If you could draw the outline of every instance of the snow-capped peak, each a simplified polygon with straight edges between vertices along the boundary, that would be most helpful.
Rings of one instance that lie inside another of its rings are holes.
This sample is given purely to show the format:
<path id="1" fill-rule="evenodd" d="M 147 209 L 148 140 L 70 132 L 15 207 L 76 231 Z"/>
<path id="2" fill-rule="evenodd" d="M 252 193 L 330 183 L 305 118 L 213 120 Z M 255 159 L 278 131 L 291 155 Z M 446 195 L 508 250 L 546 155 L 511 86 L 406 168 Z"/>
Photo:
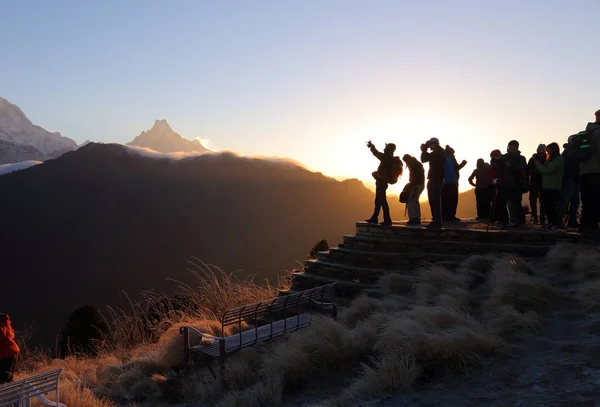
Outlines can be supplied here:
<path id="1" fill-rule="evenodd" d="M 62 136 L 57 132 L 50 132 L 43 128 L 32 123 L 18 106 L 1 97 L 0 98 L 0 140 L 4 140 L 16 145 L 27 145 L 35 148 L 44 154 L 51 154 L 73 150 L 77 148 L 77 144 L 72 140 Z"/>
<path id="2" fill-rule="evenodd" d="M 153 127 L 149 131 L 144 131 L 127 145 L 148 148 L 162 153 L 181 152 L 204 152 L 209 151 L 200 142 L 187 140 L 173 130 L 166 119 L 155 120 Z"/>

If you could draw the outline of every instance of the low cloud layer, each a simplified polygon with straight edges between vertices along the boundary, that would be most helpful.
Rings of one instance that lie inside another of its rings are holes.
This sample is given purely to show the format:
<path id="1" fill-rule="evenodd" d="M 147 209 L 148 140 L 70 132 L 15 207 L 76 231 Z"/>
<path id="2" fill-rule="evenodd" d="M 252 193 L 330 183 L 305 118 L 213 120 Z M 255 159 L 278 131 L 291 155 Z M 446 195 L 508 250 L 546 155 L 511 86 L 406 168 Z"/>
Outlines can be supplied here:
<path id="1" fill-rule="evenodd" d="M 3 175 L 13 172 L 25 169 L 38 164 L 39 164 L 43 163 L 40 161 L 28 160 L 30 161 L 25 161 L 14 163 L 0 165 L 0 176 Z"/>
<path id="2" fill-rule="evenodd" d="M 297 161 L 287 157 L 269 156 L 259 155 L 249 156 L 245 156 L 233 151 L 224 150 L 218 151 L 209 151 L 200 153 L 194 152 L 184 152 L 162 153 L 148 148 L 121 144 L 121 145 L 125 147 L 131 152 L 145 157 L 161 159 L 171 159 L 178 160 L 186 158 L 202 156 L 210 156 L 231 155 L 239 158 L 256 159 L 265 160 L 277 163 L 290 164 L 306 169 L 305 165 Z"/>

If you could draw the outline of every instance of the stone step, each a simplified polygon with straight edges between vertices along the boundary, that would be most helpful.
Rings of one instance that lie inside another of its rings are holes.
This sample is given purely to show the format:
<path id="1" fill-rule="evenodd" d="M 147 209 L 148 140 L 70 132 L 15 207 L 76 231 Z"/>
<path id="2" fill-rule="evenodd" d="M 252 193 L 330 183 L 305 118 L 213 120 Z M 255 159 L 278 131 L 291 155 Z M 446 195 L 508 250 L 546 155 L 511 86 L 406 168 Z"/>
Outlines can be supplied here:
<path id="1" fill-rule="evenodd" d="M 466 243 L 459 240 L 431 240 L 409 239 L 404 240 L 384 238 L 346 235 L 344 238 L 344 245 L 341 249 L 345 250 L 360 251 L 381 252 L 403 254 L 409 253 L 424 256 L 443 253 L 471 255 L 478 254 L 485 255 L 503 253 L 511 253 L 526 258 L 536 258 L 545 256 L 551 246 L 534 244 L 534 245 L 515 244 L 511 243 L 502 244 L 491 242 L 470 242 Z"/>
<path id="2" fill-rule="evenodd" d="M 305 271 L 310 274 L 329 279 L 333 281 L 342 281 L 369 284 L 377 284 L 380 278 L 387 274 L 394 273 L 398 273 L 404 275 L 415 275 L 416 266 L 412 268 L 397 268 L 365 267 L 331 261 L 317 260 L 308 260 L 305 265 Z"/>
<path id="3" fill-rule="evenodd" d="M 449 254 L 401 252 L 368 251 L 352 250 L 343 248 L 333 248 L 326 252 L 319 252 L 317 260 L 327 263 L 332 263 L 356 267 L 364 267 L 370 269 L 401 270 L 410 272 L 426 262 L 437 263 L 443 261 L 447 261 L 459 263 L 469 256 L 466 254 Z"/>
<path id="4" fill-rule="evenodd" d="M 373 284 L 366 284 L 349 281 L 330 278 L 314 274 L 308 271 L 301 273 L 293 273 L 293 278 L 291 288 L 285 291 L 287 293 L 300 291 L 316 287 L 333 282 L 337 282 L 336 289 L 335 288 L 336 297 L 351 299 L 361 293 L 368 293 L 375 294 L 380 292 L 380 286 Z"/>
<path id="5" fill-rule="evenodd" d="M 560 231 L 549 233 L 535 229 L 523 230 L 519 229 L 499 230 L 491 229 L 485 233 L 485 226 L 477 228 L 471 228 L 475 224 L 463 223 L 452 223 L 441 229 L 427 229 L 423 227 L 409 227 L 398 223 L 388 227 L 367 224 L 366 222 L 356 222 L 357 236 L 379 238 L 406 240 L 435 240 L 439 241 L 452 240 L 458 240 L 464 243 L 476 241 L 482 243 L 504 243 L 551 246 L 561 242 L 584 242 L 585 238 L 574 232 L 566 232 Z"/>

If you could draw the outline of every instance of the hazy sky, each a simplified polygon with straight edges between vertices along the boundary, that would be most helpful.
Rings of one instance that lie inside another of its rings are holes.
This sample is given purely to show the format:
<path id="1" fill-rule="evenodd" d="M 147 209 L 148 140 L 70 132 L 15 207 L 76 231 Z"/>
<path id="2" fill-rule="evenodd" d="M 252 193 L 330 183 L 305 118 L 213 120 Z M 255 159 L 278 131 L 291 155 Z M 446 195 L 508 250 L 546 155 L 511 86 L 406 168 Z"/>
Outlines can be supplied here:
<path id="1" fill-rule="evenodd" d="M 494 147 L 504 150 L 509 139 L 520 139 L 525 156 L 530 156 L 540 142 L 562 141 L 583 128 L 600 106 L 600 59 L 599 38 L 600 1 L 525 0 L 363 1 L 340 0 L 264 1 L 147 1 L 52 1 L 0 0 L 0 95 L 20 106 L 33 122 L 77 141 L 127 142 L 163 117 L 184 137 L 210 139 L 209 147 L 249 154 L 289 156 L 306 164 L 310 168 L 334 176 L 345 175 L 368 180 L 377 163 L 364 145 L 369 139 L 379 146 L 386 142 L 396 142 L 399 154 L 419 152 L 419 144 L 433 135 L 456 148 L 458 161 L 466 158 L 470 163 L 463 171 L 462 188 L 480 155 L 487 158 Z"/>

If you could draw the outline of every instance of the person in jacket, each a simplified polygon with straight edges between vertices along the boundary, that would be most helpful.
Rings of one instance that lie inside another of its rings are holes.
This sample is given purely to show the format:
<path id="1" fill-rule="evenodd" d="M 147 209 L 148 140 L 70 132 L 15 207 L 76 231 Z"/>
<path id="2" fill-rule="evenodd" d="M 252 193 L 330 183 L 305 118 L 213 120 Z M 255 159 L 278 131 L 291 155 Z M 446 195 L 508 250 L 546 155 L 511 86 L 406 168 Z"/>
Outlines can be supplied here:
<path id="1" fill-rule="evenodd" d="M 530 159 L 528 163 L 528 168 L 530 175 L 530 185 L 529 200 L 531 211 L 531 217 L 534 224 L 544 224 L 546 217 L 542 209 L 542 206 L 540 202 L 540 215 L 538 219 L 537 203 L 541 200 L 542 178 L 536 167 L 535 163 L 544 164 L 547 158 L 546 145 L 541 143 L 537 148 L 537 152 Z"/>
<path id="2" fill-rule="evenodd" d="M 374 212 L 370 218 L 365 221 L 368 223 L 377 224 L 380 211 L 383 209 L 383 219 L 382 226 L 391 226 L 392 224 L 386 193 L 388 186 L 388 177 L 393 171 L 393 155 L 396 149 L 395 144 L 390 143 L 386 144 L 383 153 L 379 152 L 373 144 L 369 141 L 367 145 L 372 153 L 380 162 L 377 171 L 373 172 L 372 175 L 376 182 L 376 191 Z"/>
<path id="3" fill-rule="evenodd" d="M 418 161 L 415 157 L 406 154 L 402 158 L 409 170 L 409 184 L 411 184 L 410 194 L 407 199 L 406 205 L 409 219 L 407 225 L 421 225 L 421 212 L 419 198 L 424 189 L 425 183 L 424 167 L 422 163 Z"/>
<path id="4" fill-rule="evenodd" d="M 557 143 L 552 143 L 547 146 L 548 157 L 544 165 L 535 160 L 535 165 L 539 174 L 542 176 L 542 181 L 541 202 L 549 223 L 548 228 L 553 231 L 564 226 L 558 216 L 558 206 L 560 203 L 564 172 L 564 160 L 560 153 L 560 148 Z"/>
<path id="5" fill-rule="evenodd" d="M 572 137 L 570 137 L 567 143 L 563 145 L 564 174 L 562 192 L 562 198 L 559 205 L 558 214 L 559 219 L 563 221 L 567 218 L 566 227 L 578 229 L 579 225 L 577 219 L 577 213 L 580 205 L 579 168 L 579 162 L 573 158 L 574 147 L 572 141 Z"/>
<path id="6" fill-rule="evenodd" d="M 489 180 L 490 174 L 490 165 L 481 158 L 477 160 L 477 167 L 468 179 L 469 184 L 475 188 L 475 192 L 477 207 L 477 215 L 476 220 L 488 219 L 490 214 L 490 208 L 492 196 L 490 193 L 490 184 Z"/>
<path id="7" fill-rule="evenodd" d="M 497 165 L 494 165 L 502 155 L 501 151 L 498 149 L 494 149 L 490 154 L 489 184 L 490 188 L 489 192 L 491 199 L 490 216 L 489 218 L 490 222 L 497 222 L 500 220 L 498 206 L 498 183 L 500 175 L 499 170 Z"/>
<path id="8" fill-rule="evenodd" d="M 589 233 L 594 234 L 598 234 L 598 224 L 600 221 L 600 122 L 600 110 L 595 112 L 595 122 L 587 124 L 586 131 L 591 133 L 590 140 L 590 144 L 594 151 L 593 155 L 587 160 L 580 162 L 580 184 L 582 209 L 579 232 L 585 234 Z"/>
<path id="9" fill-rule="evenodd" d="M 20 350 L 15 340 L 15 334 L 11 324 L 11 320 L 8 314 L 0 313 L 0 384 L 12 383 L 17 360 Z"/>
<path id="10" fill-rule="evenodd" d="M 437 138 L 432 138 L 421 146 L 421 163 L 429 163 L 427 190 L 429 203 L 432 215 L 432 222 L 426 227 L 431 228 L 442 228 L 442 209 L 441 196 L 444 178 L 444 168 L 446 159 L 446 155 Z"/>
<path id="11" fill-rule="evenodd" d="M 459 165 L 455 157 L 455 150 L 446 144 L 445 153 L 444 177 L 442 191 L 442 220 L 452 222 L 461 220 L 456 216 L 459 194 L 459 186 L 460 170 L 468 163 L 464 160 Z"/>
<path id="12" fill-rule="evenodd" d="M 515 226 L 520 227 L 525 227 L 525 215 L 522 203 L 522 196 L 524 192 L 525 179 L 527 178 L 527 162 L 519 150 L 519 144 L 517 140 L 513 140 L 508 143 L 507 153 L 503 155 L 493 163 L 499 171 L 497 206 L 502 230 L 509 226 L 509 221 L 508 204 L 513 206 L 515 213 Z"/>

